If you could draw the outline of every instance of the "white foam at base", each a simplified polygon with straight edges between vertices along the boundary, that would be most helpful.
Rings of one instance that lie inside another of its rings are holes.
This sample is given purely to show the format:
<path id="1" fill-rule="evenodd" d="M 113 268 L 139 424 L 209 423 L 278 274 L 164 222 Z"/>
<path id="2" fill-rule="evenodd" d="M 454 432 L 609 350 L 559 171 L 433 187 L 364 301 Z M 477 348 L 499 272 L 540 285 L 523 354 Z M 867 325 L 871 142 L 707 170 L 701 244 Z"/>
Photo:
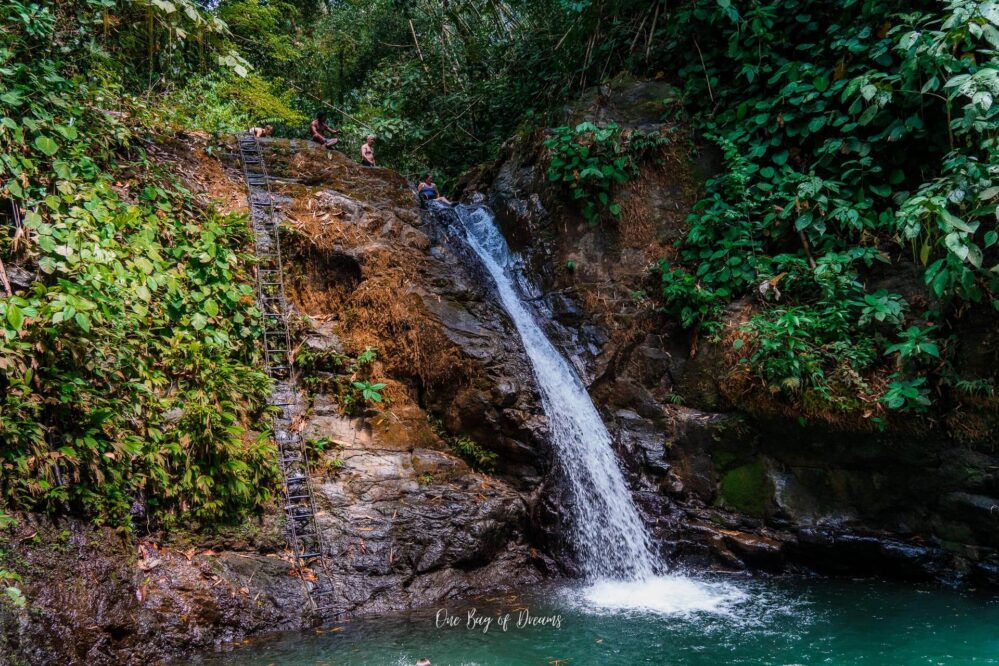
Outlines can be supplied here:
<path id="1" fill-rule="evenodd" d="M 648 612 L 665 615 L 688 615 L 697 613 L 730 614 L 738 604 L 748 599 L 748 595 L 731 584 L 702 581 L 684 577 L 667 575 L 638 580 L 621 581 L 615 580 L 600 580 L 577 591 L 576 606 L 585 611 L 603 611 L 616 612 L 629 611 Z"/>

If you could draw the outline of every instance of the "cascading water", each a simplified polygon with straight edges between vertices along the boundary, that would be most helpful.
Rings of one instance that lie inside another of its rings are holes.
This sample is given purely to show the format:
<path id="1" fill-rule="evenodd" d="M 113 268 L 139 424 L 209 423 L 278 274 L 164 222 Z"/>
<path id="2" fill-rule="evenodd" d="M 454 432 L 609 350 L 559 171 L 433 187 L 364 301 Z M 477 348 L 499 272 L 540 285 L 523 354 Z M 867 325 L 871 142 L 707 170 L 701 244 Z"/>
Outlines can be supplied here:
<path id="1" fill-rule="evenodd" d="M 509 269 L 514 259 L 489 210 L 482 207 L 458 206 L 456 212 L 466 234 L 467 242 L 494 280 L 500 300 L 519 332 L 539 389 L 558 463 L 565 475 L 570 493 L 571 521 L 582 567 L 589 578 L 639 580 L 654 576 L 657 568 L 650 546 L 649 536 L 639 516 L 612 448 L 611 438 L 578 375 L 547 337 L 519 296 Z"/>
<path id="2" fill-rule="evenodd" d="M 650 537 L 638 513 L 612 447 L 611 438 L 578 374 L 549 340 L 518 293 L 514 268 L 517 260 L 493 220 L 493 214 L 485 207 L 460 205 L 452 209 L 467 243 L 494 281 L 502 305 L 514 323 L 521 338 L 539 388 L 552 442 L 568 486 L 573 540 L 589 584 L 580 596 L 574 593 L 573 602 L 581 600 L 587 610 L 640 610 L 672 615 L 702 612 L 727 613 L 747 596 L 732 585 L 706 582 L 676 575 L 665 575 L 652 552 Z"/>

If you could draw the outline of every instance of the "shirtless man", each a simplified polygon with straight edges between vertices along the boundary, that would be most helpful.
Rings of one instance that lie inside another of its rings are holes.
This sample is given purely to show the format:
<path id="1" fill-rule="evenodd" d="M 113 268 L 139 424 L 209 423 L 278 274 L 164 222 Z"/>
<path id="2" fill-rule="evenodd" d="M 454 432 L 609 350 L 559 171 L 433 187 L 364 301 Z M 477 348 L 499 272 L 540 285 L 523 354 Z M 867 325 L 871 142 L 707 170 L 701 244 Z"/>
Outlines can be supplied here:
<path id="1" fill-rule="evenodd" d="M 370 134 L 366 138 L 365 142 L 361 147 L 361 157 L 362 155 L 361 165 L 369 167 L 374 167 L 376 164 L 373 147 L 376 135 Z"/>
<path id="2" fill-rule="evenodd" d="M 333 130 L 326 125 L 326 120 L 327 116 L 325 112 L 321 111 L 316 114 L 315 119 L 311 122 L 310 129 L 311 139 L 327 148 L 331 148 L 338 143 L 337 137 L 327 138 L 326 134 L 340 134 L 339 130 Z"/>
<path id="3" fill-rule="evenodd" d="M 253 127 L 248 130 L 254 137 L 258 138 L 270 136 L 273 132 L 273 127 L 269 125 L 262 127 Z"/>

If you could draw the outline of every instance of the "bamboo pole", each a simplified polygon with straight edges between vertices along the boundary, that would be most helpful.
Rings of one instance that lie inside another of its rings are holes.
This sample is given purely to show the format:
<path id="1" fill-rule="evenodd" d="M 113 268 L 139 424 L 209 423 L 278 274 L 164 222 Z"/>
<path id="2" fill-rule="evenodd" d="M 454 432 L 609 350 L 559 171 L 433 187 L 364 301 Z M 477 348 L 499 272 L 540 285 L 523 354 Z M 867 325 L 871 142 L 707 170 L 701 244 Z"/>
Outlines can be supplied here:
<path id="1" fill-rule="evenodd" d="M 420 45 L 418 41 L 417 36 L 413 22 L 411 18 L 408 21 L 408 23 L 419 58 L 424 71 L 429 73 L 427 67 Z"/>

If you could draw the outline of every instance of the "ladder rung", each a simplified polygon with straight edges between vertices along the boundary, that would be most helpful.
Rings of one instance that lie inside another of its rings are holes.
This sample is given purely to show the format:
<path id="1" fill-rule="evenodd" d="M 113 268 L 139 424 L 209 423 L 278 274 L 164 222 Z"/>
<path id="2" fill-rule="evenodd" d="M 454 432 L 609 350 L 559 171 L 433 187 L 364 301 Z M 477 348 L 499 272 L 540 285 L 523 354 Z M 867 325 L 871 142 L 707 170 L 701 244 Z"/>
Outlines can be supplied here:
<path id="1" fill-rule="evenodd" d="M 296 403 L 297 393 L 288 385 L 292 364 L 288 335 L 289 302 L 284 290 L 279 231 L 282 220 L 277 200 L 270 190 L 271 177 L 267 173 L 262 149 L 256 136 L 247 132 L 236 133 L 244 179 L 249 190 L 247 198 L 257 260 L 257 301 L 262 314 L 264 370 L 278 381 L 269 401 L 271 405 L 283 407 Z M 285 506 L 289 545 L 302 563 L 323 557 L 323 545 L 314 510 L 310 476 L 302 434 L 290 431 L 291 419 L 286 408 L 275 414 L 272 421 L 273 437 L 279 451 L 279 462 L 284 473 L 285 488 L 288 492 Z M 316 598 L 330 599 L 334 589 L 323 589 L 313 593 Z M 328 603 L 320 608 L 320 604 L 312 602 L 322 612 L 338 610 Z"/>

